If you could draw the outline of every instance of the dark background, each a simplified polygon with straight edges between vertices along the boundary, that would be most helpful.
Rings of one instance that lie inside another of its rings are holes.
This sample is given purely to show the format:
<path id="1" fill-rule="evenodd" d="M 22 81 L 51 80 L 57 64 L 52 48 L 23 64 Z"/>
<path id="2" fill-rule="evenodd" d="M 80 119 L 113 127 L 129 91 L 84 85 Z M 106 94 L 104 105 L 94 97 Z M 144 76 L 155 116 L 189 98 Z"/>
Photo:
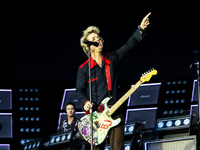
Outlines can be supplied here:
<path id="1" fill-rule="evenodd" d="M 200 22 L 199 15 L 199 9 L 196 9 L 195 3 L 190 6 L 189 4 L 177 4 L 179 5 L 160 3 L 148 5 L 143 5 L 139 3 L 131 4 L 123 4 L 115 5 L 103 5 L 96 8 L 96 5 L 88 7 L 80 4 L 80 8 L 76 5 L 70 4 L 40 7 L 30 7 L 31 5 L 18 9 L 14 15 L 14 82 L 75 82 L 76 78 L 77 69 L 87 58 L 80 46 L 79 40 L 84 29 L 91 25 L 95 25 L 99 27 L 102 35 L 105 40 L 104 49 L 105 53 L 114 51 L 123 45 L 136 29 L 142 19 L 148 12 L 152 12 L 150 19 L 150 24 L 148 28 L 147 34 L 143 41 L 134 49 L 132 54 L 128 56 L 119 69 L 119 80 L 137 80 L 141 74 L 149 69 L 154 68 L 158 70 L 158 74 L 155 79 L 178 78 L 191 78 L 189 66 L 194 60 L 193 50 L 199 49 Z"/>

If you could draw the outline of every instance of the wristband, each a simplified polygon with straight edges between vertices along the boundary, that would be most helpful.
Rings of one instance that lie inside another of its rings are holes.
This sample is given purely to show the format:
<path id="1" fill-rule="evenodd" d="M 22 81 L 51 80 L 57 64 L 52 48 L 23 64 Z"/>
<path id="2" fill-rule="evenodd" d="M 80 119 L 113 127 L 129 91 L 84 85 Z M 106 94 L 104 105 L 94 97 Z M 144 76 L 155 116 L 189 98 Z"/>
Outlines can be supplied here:
<path id="1" fill-rule="evenodd" d="M 140 24 L 138 27 L 139 31 L 141 31 L 143 33 L 146 31 L 140 27 Z"/>

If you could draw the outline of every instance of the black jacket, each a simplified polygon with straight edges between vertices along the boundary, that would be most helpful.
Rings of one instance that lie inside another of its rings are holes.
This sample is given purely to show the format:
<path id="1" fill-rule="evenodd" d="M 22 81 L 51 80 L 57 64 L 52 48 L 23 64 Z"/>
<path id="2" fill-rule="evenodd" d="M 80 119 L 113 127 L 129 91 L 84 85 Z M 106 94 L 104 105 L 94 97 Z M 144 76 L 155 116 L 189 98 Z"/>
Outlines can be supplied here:
<path id="1" fill-rule="evenodd" d="M 98 107 L 102 100 L 108 96 L 108 89 L 105 70 L 105 64 L 109 64 L 110 68 L 111 79 L 112 89 L 112 95 L 110 96 L 114 97 L 109 101 L 108 105 L 112 105 L 119 99 L 119 95 L 116 94 L 120 93 L 117 90 L 117 80 L 116 69 L 118 65 L 123 59 L 132 49 L 135 45 L 143 39 L 142 35 L 141 34 L 138 29 L 133 33 L 133 34 L 123 46 L 117 50 L 104 56 L 103 57 L 102 68 L 98 66 L 96 62 L 91 58 L 91 69 L 92 97 L 92 101 L 94 104 L 94 110 Z M 89 88 L 88 67 L 88 60 L 87 60 L 78 68 L 76 86 L 76 91 L 77 97 L 83 107 L 86 101 L 89 100 Z"/>

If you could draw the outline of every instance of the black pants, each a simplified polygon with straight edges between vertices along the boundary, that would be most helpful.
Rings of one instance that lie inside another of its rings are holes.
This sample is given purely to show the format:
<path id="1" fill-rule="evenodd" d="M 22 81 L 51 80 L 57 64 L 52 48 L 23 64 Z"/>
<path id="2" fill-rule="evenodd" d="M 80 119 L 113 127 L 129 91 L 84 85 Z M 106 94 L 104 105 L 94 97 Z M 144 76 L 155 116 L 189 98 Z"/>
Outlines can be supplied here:
<path id="1" fill-rule="evenodd" d="M 118 126 L 114 127 L 111 129 L 110 130 L 108 134 L 109 138 L 109 142 L 110 144 L 111 150 L 124 150 L 124 133 L 125 117 L 125 113 L 123 112 L 119 113 L 118 113 L 112 117 L 114 119 L 121 118 L 121 122 Z M 105 142 L 103 142 L 103 143 L 97 146 L 94 146 L 93 150 L 104 150 L 105 148 Z"/>

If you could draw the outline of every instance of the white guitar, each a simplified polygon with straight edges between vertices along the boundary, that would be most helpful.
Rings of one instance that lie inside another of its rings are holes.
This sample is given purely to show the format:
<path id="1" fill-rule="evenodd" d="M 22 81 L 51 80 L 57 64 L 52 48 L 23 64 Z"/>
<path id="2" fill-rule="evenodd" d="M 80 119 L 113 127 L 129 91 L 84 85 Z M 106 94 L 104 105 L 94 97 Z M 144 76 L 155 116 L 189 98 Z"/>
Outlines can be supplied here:
<path id="1" fill-rule="evenodd" d="M 107 104 L 111 98 L 110 97 L 104 98 L 100 105 L 102 111 L 100 112 L 95 111 L 92 113 L 93 121 L 93 143 L 95 146 L 101 144 L 105 139 L 107 135 L 107 134 L 111 128 L 117 126 L 121 121 L 121 119 L 119 118 L 115 120 L 113 120 L 111 116 L 127 99 L 141 84 L 147 81 L 149 81 L 152 76 L 157 74 L 157 70 L 153 69 L 151 69 L 151 70 L 145 73 L 141 76 L 139 81 L 123 96 L 110 108 L 107 107 Z M 91 131 L 90 133 L 91 127 L 90 119 L 91 114 L 88 114 L 80 119 L 80 121 L 78 124 L 78 128 L 80 132 L 84 139 L 90 143 L 91 141 Z"/>

